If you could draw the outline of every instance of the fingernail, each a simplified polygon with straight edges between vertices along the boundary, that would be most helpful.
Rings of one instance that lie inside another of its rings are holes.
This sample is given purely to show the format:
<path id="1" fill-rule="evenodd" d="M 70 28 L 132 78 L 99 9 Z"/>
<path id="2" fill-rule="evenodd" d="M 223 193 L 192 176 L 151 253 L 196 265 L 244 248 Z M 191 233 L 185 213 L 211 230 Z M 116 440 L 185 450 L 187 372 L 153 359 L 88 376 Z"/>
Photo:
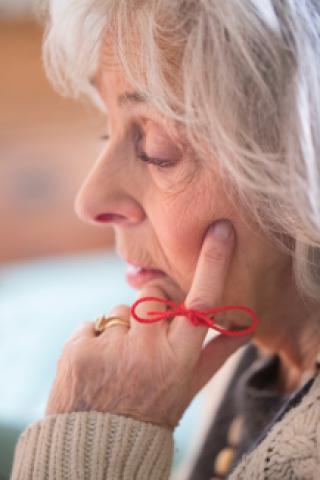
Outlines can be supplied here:
<path id="1" fill-rule="evenodd" d="M 227 240 L 230 236 L 233 230 L 233 226 L 229 220 L 219 220 L 212 225 L 209 230 L 218 240 Z"/>

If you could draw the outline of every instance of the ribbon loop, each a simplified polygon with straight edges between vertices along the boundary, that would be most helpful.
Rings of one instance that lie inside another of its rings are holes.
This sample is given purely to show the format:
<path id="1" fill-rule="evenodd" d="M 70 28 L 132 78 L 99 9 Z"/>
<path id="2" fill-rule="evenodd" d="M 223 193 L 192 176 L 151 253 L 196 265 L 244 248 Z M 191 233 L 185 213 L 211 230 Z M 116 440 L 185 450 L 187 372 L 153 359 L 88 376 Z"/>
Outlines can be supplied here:
<path id="1" fill-rule="evenodd" d="M 183 316 L 189 319 L 194 326 L 206 326 L 226 335 L 233 336 L 243 336 L 252 333 L 257 327 L 259 321 L 254 311 L 248 307 L 240 305 L 236 305 L 216 307 L 205 311 L 200 311 L 186 308 L 184 304 L 178 305 L 169 300 L 157 297 L 140 297 L 130 308 L 133 318 L 142 323 L 152 323 L 178 316 Z M 251 325 L 240 330 L 234 330 L 222 328 L 215 324 L 215 320 L 214 315 L 220 312 L 228 311 L 229 310 L 237 310 L 246 313 L 252 320 Z M 148 311 L 147 314 L 152 318 L 144 318 L 138 315 L 136 311 L 137 306 L 142 303 L 149 301 L 155 301 L 166 305 L 167 309 L 166 311 Z M 209 318 L 210 314 L 214 318 Z M 167 308 L 171 306 L 171 310 Z"/>

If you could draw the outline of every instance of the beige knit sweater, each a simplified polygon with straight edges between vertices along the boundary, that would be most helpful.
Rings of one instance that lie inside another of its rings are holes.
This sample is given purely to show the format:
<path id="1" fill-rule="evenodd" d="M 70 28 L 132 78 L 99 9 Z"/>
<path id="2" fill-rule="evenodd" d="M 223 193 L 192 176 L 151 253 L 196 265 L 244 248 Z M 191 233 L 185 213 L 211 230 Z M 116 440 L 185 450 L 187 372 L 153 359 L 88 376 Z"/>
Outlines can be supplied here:
<path id="1" fill-rule="evenodd" d="M 165 480 L 169 478 L 173 452 L 173 442 L 172 433 L 164 428 L 122 416 L 95 412 L 79 412 L 48 417 L 30 426 L 21 436 L 17 445 L 11 480 L 120 480 Z M 299 405 L 289 411 L 281 421 L 275 424 L 263 442 L 252 452 L 244 457 L 233 473 L 229 476 L 229 480 L 320 480 L 320 375 L 318 375 L 310 390 Z"/>

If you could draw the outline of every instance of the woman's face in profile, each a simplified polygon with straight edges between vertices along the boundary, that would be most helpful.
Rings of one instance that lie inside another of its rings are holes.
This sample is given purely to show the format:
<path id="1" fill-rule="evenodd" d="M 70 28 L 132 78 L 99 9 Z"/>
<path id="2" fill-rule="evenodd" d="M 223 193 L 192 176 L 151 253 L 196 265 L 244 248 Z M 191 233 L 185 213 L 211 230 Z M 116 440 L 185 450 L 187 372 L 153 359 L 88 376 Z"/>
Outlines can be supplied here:
<path id="1" fill-rule="evenodd" d="M 97 78 L 97 86 L 108 113 L 106 132 L 109 137 L 102 152 L 77 197 L 76 208 L 78 215 L 85 221 L 110 224 L 115 229 L 116 250 L 123 259 L 133 263 L 164 271 L 166 276 L 150 281 L 148 285 L 157 284 L 175 301 L 183 301 L 190 287 L 204 236 L 209 226 L 218 219 L 227 218 L 233 223 L 236 235 L 236 244 L 227 280 L 223 303 L 228 304 L 237 302 L 246 303 L 259 310 L 266 301 L 278 294 L 279 278 L 287 259 L 264 241 L 262 237 L 241 218 L 241 209 L 231 202 L 231 193 L 224 190 L 221 180 L 215 172 L 215 158 L 211 159 L 213 168 L 209 170 L 199 162 L 173 124 L 164 118 L 135 92 L 117 67 L 100 68 Z"/>

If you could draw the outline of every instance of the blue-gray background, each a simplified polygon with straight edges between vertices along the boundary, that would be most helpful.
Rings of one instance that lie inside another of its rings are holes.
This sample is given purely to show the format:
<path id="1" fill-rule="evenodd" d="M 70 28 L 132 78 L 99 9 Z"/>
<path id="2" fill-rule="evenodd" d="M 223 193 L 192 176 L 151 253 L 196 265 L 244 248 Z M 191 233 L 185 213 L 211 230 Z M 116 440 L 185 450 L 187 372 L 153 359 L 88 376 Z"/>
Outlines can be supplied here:
<path id="1" fill-rule="evenodd" d="M 20 432 L 29 424 L 40 419 L 43 415 L 47 398 L 55 373 L 55 366 L 64 342 L 81 322 L 94 319 L 99 315 L 106 312 L 117 303 L 131 304 L 136 296 L 136 291 L 130 288 L 124 281 L 124 264 L 110 251 L 88 254 L 57 257 L 21 262 L 0 269 L 0 311 L 1 327 L 0 350 L 0 374 L 1 384 L 0 407 L 0 473 L 3 478 L 8 478 L 11 464 L 14 445 Z M 200 394 L 192 404 L 175 433 L 176 442 L 174 472 L 192 447 L 192 435 L 199 419 L 202 398 Z"/>

